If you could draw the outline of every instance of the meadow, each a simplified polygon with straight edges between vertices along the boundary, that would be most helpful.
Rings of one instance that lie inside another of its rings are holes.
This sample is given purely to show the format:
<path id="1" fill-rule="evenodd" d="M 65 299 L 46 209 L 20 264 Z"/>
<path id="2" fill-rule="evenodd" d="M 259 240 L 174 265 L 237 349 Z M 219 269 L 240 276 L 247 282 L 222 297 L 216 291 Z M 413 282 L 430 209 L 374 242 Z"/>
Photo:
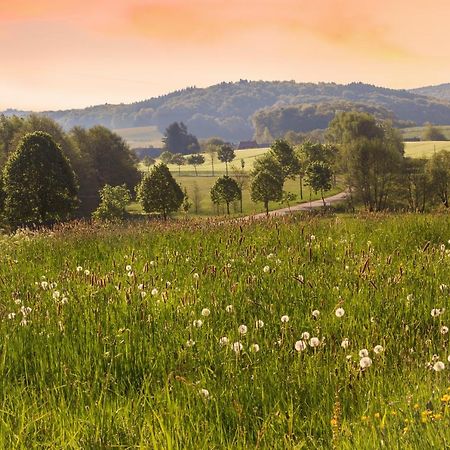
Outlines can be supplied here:
<path id="1" fill-rule="evenodd" d="M 69 224 L 44 233 L 22 232 L 0 239 L 0 448 L 180 448 L 303 448 L 307 449 L 444 448 L 450 438 L 450 397 L 448 313 L 450 272 L 450 221 L 447 215 L 297 216 L 259 221 L 199 221 L 139 222 L 121 225 L 99 225 Z"/>
<path id="2" fill-rule="evenodd" d="M 146 127 L 140 127 L 126 128 L 114 129 L 113 131 L 123 138 L 128 144 L 132 148 L 149 147 L 150 145 L 159 149 L 162 145 L 161 140 L 163 136 L 161 132 L 159 131 L 157 126 L 148 126 Z"/>
<path id="3" fill-rule="evenodd" d="M 427 127 L 423 126 L 419 126 L 417 127 L 411 127 L 400 129 L 401 134 L 402 133 L 403 137 L 407 139 L 416 138 L 421 138 Z M 438 127 L 448 139 L 450 139 L 450 125 L 437 125 L 437 129 Z"/>
<path id="4" fill-rule="evenodd" d="M 442 150 L 450 151 L 450 142 L 444 141 L 426 141 L 422 142 L 405 142 L 405 156 L 416 158 L 430 158 L 433 154 Z"/>

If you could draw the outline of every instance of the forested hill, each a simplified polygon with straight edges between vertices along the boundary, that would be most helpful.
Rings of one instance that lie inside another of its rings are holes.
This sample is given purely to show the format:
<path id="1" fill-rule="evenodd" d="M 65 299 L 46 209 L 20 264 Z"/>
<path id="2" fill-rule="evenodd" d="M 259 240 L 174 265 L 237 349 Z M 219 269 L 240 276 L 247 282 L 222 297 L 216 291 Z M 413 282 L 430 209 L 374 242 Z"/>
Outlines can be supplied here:
<path id="1" fill-rule="evenodd" d="M 450 83 L 443 84 L 434 86 L 428 86 L 410 90 L 410 92 L 421 95 L 424 95 L 450 101 Z"/>
<path id="2" fill-rule="evenodd" d="M 235 83 L 223 83 L 206 88 L 189 88 L 159 97 L 131 104 L 110 105 L 106 104 L 80 109 L 44 113 L 59 122 L 64 128 L 69 129 L 76 125 L 88 127 L 98 124 L 113 128 L 122 128 L 155 125 L 162 131 L 173 121 L 184 121 L 191 132 L 199 137 L 217 136 L 234 141 L 252 138 L 255 131 L 251 121 L 258 110 L 280 106 L 326 103 L 331 104 L 340 101 L 363 103 L 371 107 L 384 108 L 394 119 L 414 122 L 420 125 L 428 121 L 437 124 L 450 124 L 450 102 L 403 90 L 395 90 L 359 83 L 344 85 L 329 83 L 266 82 L 262 81 L 252 82 L 243 80 Z M 323 116 L 316 122 L 310 120 L 310 129 L 322 128 Z M 7 114 L 22 113 L 9 110 Z"/>

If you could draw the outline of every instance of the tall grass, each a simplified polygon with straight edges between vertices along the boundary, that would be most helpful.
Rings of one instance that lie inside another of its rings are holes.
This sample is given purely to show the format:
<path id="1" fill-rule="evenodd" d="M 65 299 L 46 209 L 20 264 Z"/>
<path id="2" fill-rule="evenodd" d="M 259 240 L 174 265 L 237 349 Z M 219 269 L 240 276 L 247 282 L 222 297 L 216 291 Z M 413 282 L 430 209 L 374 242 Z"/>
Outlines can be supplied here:
<path id="1" fill-rule="evenodd" d="M 389 216 L 310 218 L 305 216 L 249 223 L 182 222 L 96 227 L 78 224 L 43 233 L 23 233 L 0 240 L 0 447 L 11 448 L 378 448 L 443 448 L 450 438 L 447 389 L 450 385 L 448 355 L 448 312 L 431 314 L 432 309 L 449 307 L 449 257 L 450 221 L 446 216 Z M 367 349 L 372 365 L 362 370 L 360 350 Z M 437 359 L 445 363 L 445 370 L 435 371 Z M 318 338 L 319 346 L 311 347 L 313 336 Z M 344 316 L 336 317 L 336 309 L 343 308 Z M 378 354 L 373 351 L 377 344 L 384 348 Z M 239 333 L 239 326 L 246 325 L 246 334 Z M 341 347 L 347 337 L 349 348 Z"/>

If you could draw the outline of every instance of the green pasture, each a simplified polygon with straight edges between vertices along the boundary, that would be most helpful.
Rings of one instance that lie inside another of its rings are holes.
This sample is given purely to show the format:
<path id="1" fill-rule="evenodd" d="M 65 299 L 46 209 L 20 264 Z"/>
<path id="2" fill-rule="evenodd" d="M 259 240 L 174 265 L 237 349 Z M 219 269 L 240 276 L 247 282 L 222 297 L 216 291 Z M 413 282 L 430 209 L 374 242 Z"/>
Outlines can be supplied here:
<path id="1" fill-rule="evenodd" d="M 426 127 L 422 126 L 420 127 L 411 127 L 400 129 L 401 134 L 402 134 L 405 139 L 417 138 L 421 138 L 426 128 Z M 446 137 L 450 140 L 450 125 L 436 125 L 436 127 L 440 129 Z"/>
<path id="2" fill-rule="evenodd" d="M 450 151 L 450 142 L 444 141 L 426 141 L 422 142 L 405 142 L 405 156 L 416 158 L 430 158 L 435 152 L 439 152 L 441 150 L 445 150 Z"/>
<path id="3" fill-rule="evenodd" d="M 146 220 L 122 225 L 69 224 L 43 233 L 21 232 L 0 240 L 0 449 L 381 449 L 444 449 L 450 441 L 449 311 L 450 303 L 450 219 L 448 215 L 377 215 L 314 217 L 299 215 L 280 219 L 232 222 L 179 220 L 166 223 Z"/>

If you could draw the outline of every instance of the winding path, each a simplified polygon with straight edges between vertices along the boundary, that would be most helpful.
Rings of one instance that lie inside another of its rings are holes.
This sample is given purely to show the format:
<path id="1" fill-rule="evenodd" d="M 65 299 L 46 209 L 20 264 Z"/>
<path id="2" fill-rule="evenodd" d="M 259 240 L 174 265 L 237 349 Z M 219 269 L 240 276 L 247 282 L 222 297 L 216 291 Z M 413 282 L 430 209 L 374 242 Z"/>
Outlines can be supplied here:
<path id="1" fill-rule="evenodd" d="M 293 212 L 300 211 L 308 211 L 323 207 L 323 202 L 321 199 L 310 202 L 307 202 L 295 205 L 288 208 L 283 208 L 275 210 L 269 211 L 269 216 L 282 216 Z M 344 191 L 329 197 L 325 198 L 326 206 L 345 200 L 347 198 L 348 192 Z M 266 212 L 257 214 L 247 216 L 246 219 L 259 219 L 267 217 Z"/>

